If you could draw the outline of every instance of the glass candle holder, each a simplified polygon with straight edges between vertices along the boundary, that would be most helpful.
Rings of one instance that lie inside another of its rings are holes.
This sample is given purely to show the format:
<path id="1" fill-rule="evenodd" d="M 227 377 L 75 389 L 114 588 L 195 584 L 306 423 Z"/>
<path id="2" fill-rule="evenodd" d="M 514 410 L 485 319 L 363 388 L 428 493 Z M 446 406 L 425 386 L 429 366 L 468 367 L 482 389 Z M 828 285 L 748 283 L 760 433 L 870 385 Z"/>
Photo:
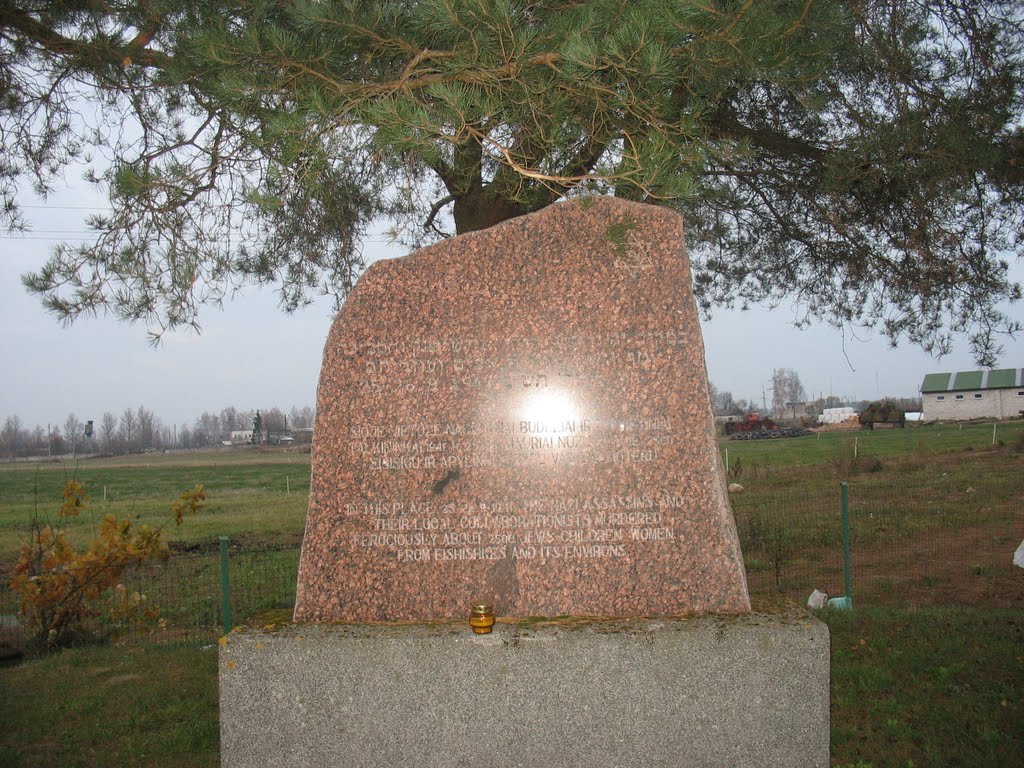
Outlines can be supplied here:
<path id="1" fill-rule="evenodd" d="M 491 632 L 495 621 L 493 609 L 493 605 L 484 603 L 477 603 L 472 606 L 471 616 L 469 622 L 475 634 L 486 634 Z"/>

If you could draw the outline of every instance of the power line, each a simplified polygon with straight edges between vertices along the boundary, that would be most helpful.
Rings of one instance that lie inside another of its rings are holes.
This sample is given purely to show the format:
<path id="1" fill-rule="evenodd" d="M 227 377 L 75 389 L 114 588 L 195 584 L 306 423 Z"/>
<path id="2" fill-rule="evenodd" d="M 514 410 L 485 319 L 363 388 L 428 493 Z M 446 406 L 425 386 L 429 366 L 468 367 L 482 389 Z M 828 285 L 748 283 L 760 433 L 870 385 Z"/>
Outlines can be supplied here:
<path id="1" fill-rule="evenodd" d="M 112 209 L 101 209 L 96 206 L 77 206 L 55 205 L 19 205 L 18 208 L 31 209 L 36 209 L 71 210 L 91 210 L 95 211 L 102 210 L 109 211 Z"/>
<path id="2" fill-rule="evenodd" d="M 16 234 L 4 235 L 3 237 L 13 238 L 46 235 L 94 235 L 99 233 L 91 230 L 60 230 L 38 229 L 27 230 L 23 235 Z"/>
<path id="3" fill-rule="evenodd" d="M 68 238 L 65 236 L 43 236 L 39 237 L 31 236 L 0 236 L 0 240 L 17 241 L 62 241 Z"/>

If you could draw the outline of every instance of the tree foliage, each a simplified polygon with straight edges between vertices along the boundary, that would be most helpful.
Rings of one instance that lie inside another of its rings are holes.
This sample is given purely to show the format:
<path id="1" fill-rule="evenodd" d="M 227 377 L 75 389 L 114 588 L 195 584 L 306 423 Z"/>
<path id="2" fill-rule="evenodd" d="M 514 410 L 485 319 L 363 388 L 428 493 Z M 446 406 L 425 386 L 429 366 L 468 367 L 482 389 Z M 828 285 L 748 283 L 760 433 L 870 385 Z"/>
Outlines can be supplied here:
<path id="1" fill-rule="evenodd" d="M 77 455 L 79 448 L 83 446 L 86 440 L 85 431 L 85 427 L 74 413 L 69 413 L 64 423 L 63 432 L 65 440 L 65 448 L 73 454 Z"/>
<path id="2" fill-rule="evenodd" d="M 252 423 L 252 430 L 249 442 L 253 445 L 259 445 L 263 443 L 263 438 L 264 430 L 261 412 L 258 409 L 253 416 Z"/>
<path id="3" fill-rule="evenodd" d="M 806 393 L 797 371 L 785 368 L 773 369 L 771 386 L 772 396 L 772 412 L 777 416 L 788 405 L 800 403 L 806 401 Z"/>
<path id="4" fill-rule="evenodd" d="M 1024 175 L 1022 11 L 1017 0 L 767 0 L 763 2 L 644 0 L 215 0 L 197 5 L 168 0 L 115 3 L 35 1 L 0 10 L 0 125 L 5 145 L 0 180 L 8 225 L 21 225 L 14 192 L 27 180 L 45 190 L 66 162 L 98 147 L 111 163 L 95 179 L 110 192 L 111 214 L 94 217 L 95 242 L 61 248 L 27 283 L 61 319 L 106 309 L 159 329 L 194 322 L 201 304 L 218 302 L 245 282 L 276 283 L 286 309 L 301 305 L 315 288 L 343 297 L 362 267 L 359 245 L 375 218 L 390 217 L 398 238 L 412 246 L 455 232 L 469 232 L 580 194 L 611 194 L 672 206 L 685 216 L 701 305 L 793 298 L 810 317 L 841 325 L 865 323 L 939 353 L 948 350 L 951 331 L 969 331 L 979 362 L 992 363 L 999 350 L 992 333 L 1020 329 L 998 306 L 1021 295 L 1006 262 L 1021 250 Z"/>
<path id="5" fill-rule="evenodd" d="M 733 396 L 732 392 L 728 390 L 719 390 L 713 387 L 711 393 L 711 400 L 714 413 L 717 416 L 743 416 L 756 410 L 756 404 L 743 398 L 736 400 Z"/>
<path id="6" fill-rule="evenodd" d="M 904 427 L 906 422 L 905 412 L 897 403 L 889 399 L 871 402 L 858 416 L 859 424 L 872 430 L 875 423 L 888 423 Z"/>

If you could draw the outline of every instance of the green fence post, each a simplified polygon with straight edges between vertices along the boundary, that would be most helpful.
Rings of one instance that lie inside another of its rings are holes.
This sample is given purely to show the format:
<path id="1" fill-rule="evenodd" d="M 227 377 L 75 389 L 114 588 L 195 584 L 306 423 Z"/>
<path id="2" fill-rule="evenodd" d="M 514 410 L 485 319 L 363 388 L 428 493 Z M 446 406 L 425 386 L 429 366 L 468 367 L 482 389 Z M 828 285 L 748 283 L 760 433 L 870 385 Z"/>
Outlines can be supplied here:
<path id="1" fill-rule="evenodd" d="M 851 553 L 848 486 L 847 481 L 841 481 L 841 490 L 842 528 L 844 565 L 844 589 L 847 609 L 852 609 L 852 584 Z"/>
<path id="2" fill-rule="evenodd" d="M 228 551 L 229 537 L 225 536 L 219 536 L 220 554 L 220 564 L 221 586 L 223 631 L 225 635 L 230 633 L 232 628 L 231 613 L 230 584 L 228 566 Z"/>

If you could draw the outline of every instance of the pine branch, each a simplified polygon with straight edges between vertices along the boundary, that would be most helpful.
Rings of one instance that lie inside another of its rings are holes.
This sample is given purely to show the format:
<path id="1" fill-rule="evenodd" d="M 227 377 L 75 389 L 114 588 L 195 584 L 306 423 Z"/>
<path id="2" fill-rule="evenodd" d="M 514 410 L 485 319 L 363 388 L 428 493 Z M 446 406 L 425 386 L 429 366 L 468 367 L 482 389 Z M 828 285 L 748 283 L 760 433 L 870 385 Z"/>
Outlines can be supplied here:
<path id="1" fill-rule="evenodd" d="M 0 10 L 0 34 L 19 37 L 54 55 L 67 56 L 80 61 L 99 61 L 109 65 L 125 65 L 136 64 L 143 67 L 166 68 L 174 61 L 166 53 L 147 47 L 158 30 L 155 26 L 139 32 L 132 40 L 122 46 L 112 46 L 108 44 L 71 38 L 44 24 L 24 10 L 5 4 Z"/>

